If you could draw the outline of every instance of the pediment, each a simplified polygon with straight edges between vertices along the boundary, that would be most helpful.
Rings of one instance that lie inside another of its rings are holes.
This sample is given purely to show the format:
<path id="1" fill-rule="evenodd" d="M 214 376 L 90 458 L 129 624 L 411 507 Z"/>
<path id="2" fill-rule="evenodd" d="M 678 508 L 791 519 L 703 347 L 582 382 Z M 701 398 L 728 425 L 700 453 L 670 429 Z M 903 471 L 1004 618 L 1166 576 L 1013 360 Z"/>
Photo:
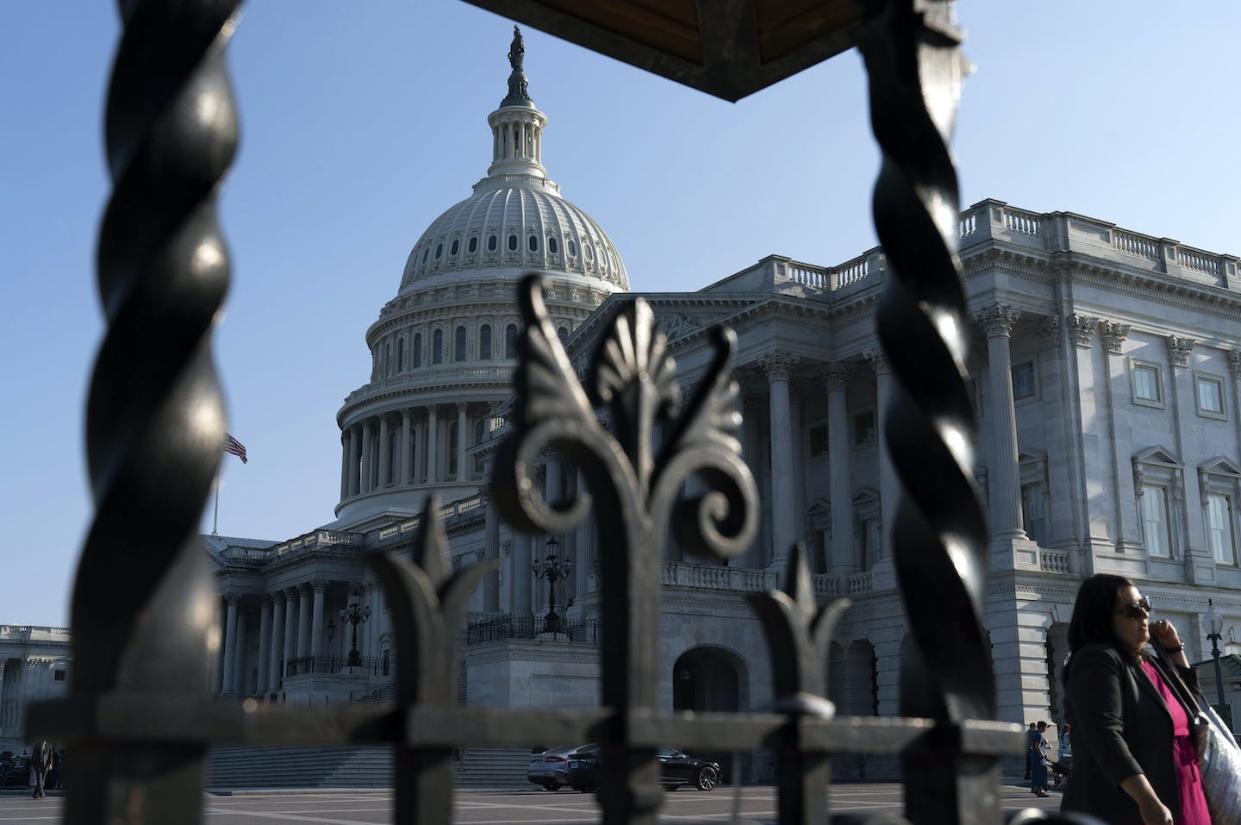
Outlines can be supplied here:
<path id="1" fill-rule="evenodd" d="M 880 500 L 879 492 L 873 488 L 867 487 L 862 487 L 855 493 L 852 501 L 854 505 L 858 505 L 876 503 Z"/>
<path id="2" fill-rule="evenodd" d="M 1225 456 L 1217 456 L 1199 465 L 1199 471 L 1207 474 L 1228 476 L 1241 478 L 1241 466 L 1232 460 Z"/>
<path id="3" fill-rule="evenodd" d="M 1181 468 L 1183 463 L 1173 451 L 1160 445 L 1156 445 L 1145 449 L 1134 454 L 1133 459 L 1134 463 L 1155 464 Z"/>

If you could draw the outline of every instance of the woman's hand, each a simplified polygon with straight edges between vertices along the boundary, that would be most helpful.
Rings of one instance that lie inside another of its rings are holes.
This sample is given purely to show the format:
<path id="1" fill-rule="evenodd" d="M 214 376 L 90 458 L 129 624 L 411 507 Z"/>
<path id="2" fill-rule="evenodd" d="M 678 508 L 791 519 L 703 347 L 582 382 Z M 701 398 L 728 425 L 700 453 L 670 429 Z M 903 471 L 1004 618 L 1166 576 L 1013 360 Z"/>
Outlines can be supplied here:
<path id="1" fill-rule="evenodd" d="M 1150 623 L 1149 628 L 1151 636 L 1164 648 L 1174 648 L 1182 646 L 1176 628 L 1169 622 L 1165 620 L 1161 620 Z"/>
<path id="2" fill-rule="evenodd" d="M 1150 794 L 1138 805 L 1143 825 L 1173 825 L 1174 821 L 1170 811 L 1154 794 Z"/>

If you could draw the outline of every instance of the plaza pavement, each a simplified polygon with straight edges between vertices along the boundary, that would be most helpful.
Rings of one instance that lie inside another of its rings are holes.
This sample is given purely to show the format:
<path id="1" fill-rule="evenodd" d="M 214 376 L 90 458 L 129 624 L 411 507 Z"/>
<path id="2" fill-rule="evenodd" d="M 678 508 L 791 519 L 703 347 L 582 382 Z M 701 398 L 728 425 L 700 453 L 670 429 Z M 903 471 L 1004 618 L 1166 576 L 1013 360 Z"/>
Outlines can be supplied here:
<path id="1" fill-rule="evenodd" d="M 222 795 L 205 795 L 204 803 L 206 825 L 375 825 L 391 822 L 391 791 L 261 791 Z M 457 794 L 453 823 L 457 825 L 526 825 L 534 823 L 555 823 L 559 825 L 593 825 L 601 820 L 594 796 L 567 791 L 464 791 Z M 677 825 L 729 823 L 732 819 L 735 804 L 741 806 L 738 821 L 747 825 L 766 825 L 776 821 L 776 794 L 772 786 L 750 786 L 743 788 L 739 801 L 729 786 L 707 793 L 684 789 L 666 794 L 659 821 Z M 833 785 L 832 813 L 901 813 L 901 787 L 896 784 Z M 58 796 L 35 801 L 27 796 L 0 795 L 0 825 L 59 822 L 63 799 Z M 1033 798 L 1028 789 L 1008 784 L 1001 788 L 1006 811 L 1031 807 L 1058 810 L 1060 795 L 1056 792 L 1046 799 Z"/>

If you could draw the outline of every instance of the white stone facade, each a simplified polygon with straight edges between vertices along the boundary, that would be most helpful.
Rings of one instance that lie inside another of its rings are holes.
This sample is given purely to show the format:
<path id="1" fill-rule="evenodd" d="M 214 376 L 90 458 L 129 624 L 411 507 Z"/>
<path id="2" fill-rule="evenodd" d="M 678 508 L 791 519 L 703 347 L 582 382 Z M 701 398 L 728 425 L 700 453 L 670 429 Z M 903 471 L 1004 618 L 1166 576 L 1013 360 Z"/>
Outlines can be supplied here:
<path id="1" fill-rule="evenodd" d="M 30 626 L 0 625 L 0 751 L 10 750 L 19 754 L 29 743 L 25 736 L 26 707 L 30 703 L 59 697 L 66 694 L 70 673 L 69 631 L 64 628 Z"/>
<path id="2" fill-rule="evenodd" d="M 298 703 L 381 699 L 391 696 L 396 657 L 384 600 L 361 558 L 372 552 L 410 549 L 426 496 L 439 494 L 456 565 L 498 558 L 501 567 L 474 593 L 458 679 L 462 701 L 501 707 L 588 707 L 598 703 L 596 537 L 589 523 L 554 540 L 516 535 L 500 521 L 484 486 L 511 392 L 516 280 L 531 267 L 548 277 L 550 312 L 575 363 L 582 365 L 617 310 L 633 298 L 621 258 L 594 221 L 560 197 L 541 165 L 544 115 L 529 104 L 493 112 L 494 162 L 472 197 L 451 208 L 415 243 L 395 297 L 365 334 L 373 356 L 370 381 L 347 397 L 336 417 L 342 431 L 341 498 L 334 522 L 283 542 L 203 537 L 219 571 L 222 647 L 215 683 L 220 694 Z M 1129 575 L 1179 629 L 1193 661 L 1210 655 L 1200 617 L 1212 598 L 1231 639 L 1241 620 L 1241 274 L 1236 260 L 1068 212 L 1036 213 L 988 199 L 962 213 L 959 239 L 975 342 L 968 363 L 980 428 L 977 477 L 989 511 L 992 539 L 986 610 L 1002 720 L 1059 719 L 1058 674 L 1076 587 L 1083 577 L 1101 570 Z M 807 542 L 818 597 L 853 599 L 831 647 L 830 693 L 843 714 L 895 714 L 899 703 L 898 667 L 909 638 L 888 547 L 898 485 L 877 426 L 893 381 L 874 335 L 874 314 L 888 273 L 878 248 L 837 266 L 821 267 L 774 255 L 694 293 L 645 293 L 670 341 L 684 390 L 692 393 L 710 361 L 706 330 L 723 322 L 737 330 L 743 453 L 758 482 L 762 512 L 760 536 L 745 554 L 724 564 L 692 557 L 670 542 L 664 566 L 661 702 L 666 709 L 763 709 L 773 697 L 764 637 L 743 596 L 775 587 L 792 542 Z M 530 567 L 551 552 L 573 565 L 554 593 L 562 631 L 548 634 L 549 586 Z M 541 478 L 550 501 L 570 495 L 580 485 L 574 468 L 549 455 Z M 352 604 L 370 608 L 369 620 L 354 626 L 341 612 Z"/>

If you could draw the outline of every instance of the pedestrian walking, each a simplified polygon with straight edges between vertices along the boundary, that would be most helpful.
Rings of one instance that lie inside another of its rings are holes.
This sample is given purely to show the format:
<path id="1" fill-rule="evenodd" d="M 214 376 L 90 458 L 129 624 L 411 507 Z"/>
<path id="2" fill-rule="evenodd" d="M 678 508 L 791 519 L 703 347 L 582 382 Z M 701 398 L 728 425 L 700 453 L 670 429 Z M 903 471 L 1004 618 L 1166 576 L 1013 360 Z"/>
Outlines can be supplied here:
<path id="1" fill-rule="evenodd" d="M 34 779 L 32 798 L 39 799 L 46 797 L 44 789 L 47 776 L 52 760 L 52 748 L 46 740 L 41 740 L 35 745 L 30 764 Z"/>
<path id="2" fill-rule="evenodd" d="M 1068 634 L 1071 654 L 1065 670 L 1066 717 L 1071 723 L 1070 746 L 1074 764 L 1060 810 L 1090 814 L 1112 825 L 1210 825 L 1196 750 L 1190 734 L 1190 721 L 1195 714 L 1173 688 L 1175 674 L 1194 692 L 1198 689 L 1197 673 L 1190 667 L 1175 628 L 1166 621 L 1149 622 L 1151 603 L 1125 577 L 1099 573 L 1085 580 L 1078 591 Z M 1164 649 L 1177 674 L 1164 673 L 1164 665 L 1143 652 L 1153 635 Z"/>
<path id="3" fill-rule="evenodd" d="M 1031 753 L 1034 745 L 1034 741 L 1037 735 L 1036 723 L 1030 721 L 1026 734 L 1025 780 L 1031 781 L 1032 765 Z"/>
<path id="4" fill-rule="evenodd" d="M 1048 762 L 1047 755 L 1050 746 L 1045 737 L 1047 726 L 1046 721 L 1038 721 L 1033 737 L 1028 737 L 1030 741 L 1030 747 L 1028 753 L 1028 759 L 1031 765 L 1031 792 L 1038 797 L 1047 797 L 1048 773 Z"/>

